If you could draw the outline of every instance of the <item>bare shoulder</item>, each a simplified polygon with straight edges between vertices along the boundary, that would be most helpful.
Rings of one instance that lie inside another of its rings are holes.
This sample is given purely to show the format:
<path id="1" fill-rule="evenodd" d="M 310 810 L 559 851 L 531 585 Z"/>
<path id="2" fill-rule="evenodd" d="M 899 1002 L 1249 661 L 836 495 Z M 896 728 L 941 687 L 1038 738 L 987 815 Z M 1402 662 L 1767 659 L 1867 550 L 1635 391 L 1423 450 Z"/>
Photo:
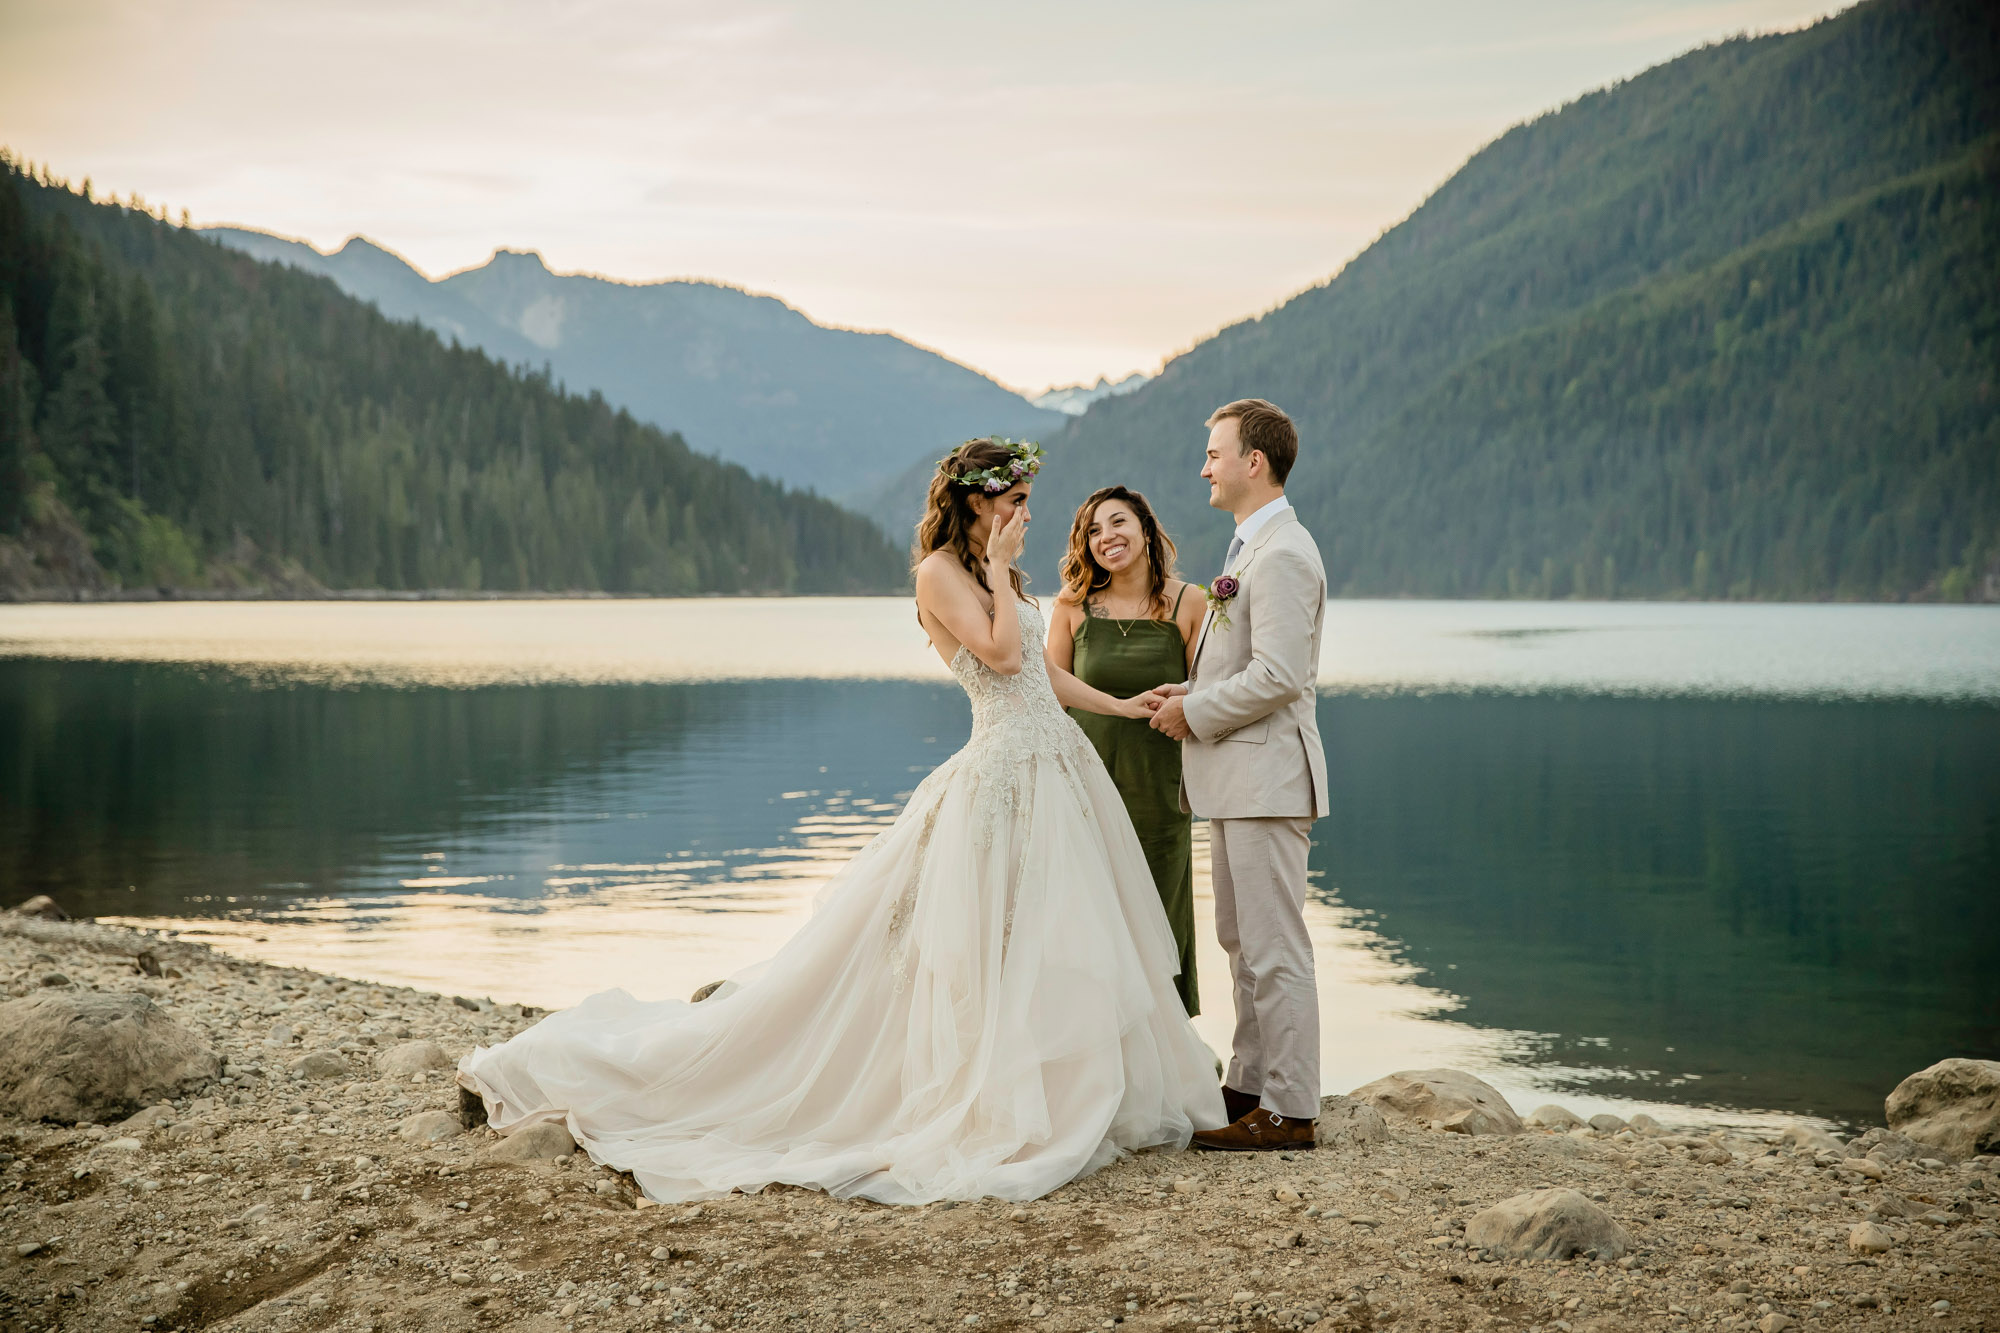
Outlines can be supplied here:
<path id="1" fill-rule="evenodd" d="M 971 578 L 956 557 L 946 550 L 941 549 L 930 552 L 918 564 L 914 574 L 919 587 L 927 586 L 939 589 L 964 583 L 971 584 Z"/>

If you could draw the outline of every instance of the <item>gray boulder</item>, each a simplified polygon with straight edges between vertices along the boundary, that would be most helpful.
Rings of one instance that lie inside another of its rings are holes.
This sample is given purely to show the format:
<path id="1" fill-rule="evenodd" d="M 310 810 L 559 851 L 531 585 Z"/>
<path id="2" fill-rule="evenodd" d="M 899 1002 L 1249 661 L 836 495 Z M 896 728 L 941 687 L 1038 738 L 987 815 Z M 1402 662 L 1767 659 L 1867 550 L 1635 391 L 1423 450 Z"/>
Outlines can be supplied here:
<path id="1" fill-rule="evenodd" d="M 1885 1253 L 1894 1247 L 1895 1241 L 1892 1235 L 1884 1228 L 1872 1222 L 1864 1221 L 1853 1226 L 1850 1230 L 1847 1243 L 1851 1251 L 1868 1255 Z"/>
<path id="2" fill-rule="evenodd" d="M 455 1063 L 438 1043 L 427 1040 L 413 1040 L 401 1043 L 380 1056 L 377 1062 L 378 1072 L 385 1076 L 406 1079 L 412 1075 L 435 1070 L 447 1070 L 455 1067 Z"/>
<path id="3" fill-rule="evenodd" d="M 1572 1129 L 1584 1127 L 1586 1123 L 1583 1119 L 1560 1105 L 1547 1104 L 1531 1112 L 1525 1123 L 1532 1126 L 1566 1132 Z"/>
<path id="4" fill-rule="evenodd" d="M 116 1127 L 122 1134 L 143 1136 L 156 1130 L 170 1126 L 178 1120 L 178 1114 L 170 1104 L 156 1104 L 140 1110 Z"/>
<path id="5" fill-rule="evenodd" d="M 1381 1114 L 1372 1106 L 1343 1095 L 1331 1095 L 1322 1098 L 1315 1128 L 1316 1144 L 1321 1147 L 1344 1147 L 1386 1142 L 1390 1137 L 1388 1125 Z"/>
<path id="6" fill-rule="evenodd" d="M 18 905 L 10 911 L 17 915 L 41 920 L 60 921 L 69 921 L 69 917 L 52 898 L 46 895 L 36 895 Z"/>
<path id="7" fill-rule="evenodd" d="M 221 1057 L 141 994 L 43 993 L 0 1004 L 0 1110 L 23 1119 L 73 1123 L 84 1120 L 108 1124 L 150 1105 L 206 1088 L 221 1073 Z"/>
<path id="8" fill-rule="evenodd" d="M 1610 1260 L 1623 1256 L 1631 1245 L 1630 1237 L 1608 1214 L 1575 1190 L 1549 1187 L 1514 1196 L 1475 1214 L 1467 1225 L 1465 1238 L 1468 1249 L 1483 1249 L 1503 1257 L 1563 1260 L 1582 1254 Z"/>
<path id="9" fill-rule="evenodd" d="M 2000 1062 L 1951 1057 L 1904 1079 L 1885 1101 L 1887 1124 L 1909 1139 L 1961 1160 L 1985 1153 L 2000 1153 Z"/>
<path id="10" fill-rule="evenodd" d="M 1628 1124 L 1623 1118 L 1611 1113 L 1600 1113 L 1589 1117 L 1587 1122 L 1590 1127 L 1602 1134 L 1613 1135 L 1628 1128 Z"/>
<path id="11" fill-rule="evenodd" d="M 1523 1132 L 1522 1122 L 1499 1092 L 1467 1072 L 1448 1069 L 1397 1072 L 1353 1090 L 1352 1098 L 1368 1103 L 1390 1118 L 1417 1122 L 1427 1127 L 1469 1134 L 1515 1134 Z"/>
<path id="12" fill-rule="evenodd" d="M 1803 1123 L 1795 1123 L 1786 1127 L 1781 1136 L 1782 1141 L 1799 1150 L 1815 1154 L 1828 1153 L 1845 1159 L 1849 1154 L 1847 1145 L 1829 1133 L 1815 1126 Z"/>
<path id="13" fill-rule="evenodd" d="M 352 1077 L 352 1069 L 338 1051 L 328 1050 L 318 1050 L 306 1054 L 290 1063 L 289 1072 L 294 1079 L 313 1080 Z"/>
<path id="14" fill-rule="evenodd" d="M 484 1154 L 488 1159 L 500 1161 L 532 1161 L 563 1157 L 575 1152 L 577 1145 L 564 1124 L 556 1121 L 543 1120 L 519 1129 L 504 1138 Z"/>
<path id="15" fill-rule="evenodd" d="M 1875 1127 L 1858 1136 L 1849 1146 L 1850 1154 L 1864 1157 L 1886 1167 L 1925 1156 L 1926 1150 L 1904 1135 L 1893 1130 Z"/>
<path id="16" fill-rule="evenodd" d="M 462 1131 L 457 1117 L 449 1112 L 437 1110 L 416 1113 L 403 1119 L 398 1125 L 396 1133 L 404 1139 L 424 1144 L 435 1143 L 455 1136 Z"/>

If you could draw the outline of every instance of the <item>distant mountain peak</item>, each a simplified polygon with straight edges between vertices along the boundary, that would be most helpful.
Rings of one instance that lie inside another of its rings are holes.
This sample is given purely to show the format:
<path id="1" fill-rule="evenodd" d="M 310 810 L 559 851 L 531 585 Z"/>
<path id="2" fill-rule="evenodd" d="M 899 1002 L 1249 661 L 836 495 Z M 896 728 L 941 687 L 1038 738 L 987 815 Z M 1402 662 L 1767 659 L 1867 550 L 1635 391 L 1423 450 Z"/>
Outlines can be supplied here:
<path id="1" fill-rule="evenodd" d="M 1031 400 L 1036 406 L 1073 416 L 1082 414 L 1094 403 L 1103 399 L 1133 392 L 1148 384 L 1150 376 L 1135 371 L 1114 382 L 1107 376 L 1101 376 L 1093 383 L 1053 387 Z"/>
<path id="2" fill-rule="evenodd" d="M 415 321 L 512 366 L 547 367 L 571 387 L 597 390 L 638 418 L 679 432 L 693 445 L 795 485 L 821 485 L 829 475 L 845 478 L 849 497 L 868 497 L 911 464 L 974 434 L 1044 435 L 1064 421 L 973 369 L 892 335 L 822 325 L 777 297 L 710 280 L 619 281 L 584 272 L 553 273 L 539 250 L 501 246 L 479 265 L 433 279 L 366 236 L 354 235 L 332 256 L 305 243 L 236 228 L 214 228 L 205 234 L 238 250 L 325 276 L 394 319 Z M 884 527 L 907 530 L 900 510 Z"/>
<path id="3" fill-rule="evenodd" d="M 351 251 L 368 252 L 400 258 L 393 251 L 364 235 L 357 233 L 349 237 L 334 254 L 346 254 Z"/>
<path id="4" fill-rule="evenodd" d="M 488 264 L 494 266 L 516 266 L 536 269 L 543 273 L 551 273 L 540 252 L 532 249 L 519 250 L 503 247 L 495 250 Z"/>

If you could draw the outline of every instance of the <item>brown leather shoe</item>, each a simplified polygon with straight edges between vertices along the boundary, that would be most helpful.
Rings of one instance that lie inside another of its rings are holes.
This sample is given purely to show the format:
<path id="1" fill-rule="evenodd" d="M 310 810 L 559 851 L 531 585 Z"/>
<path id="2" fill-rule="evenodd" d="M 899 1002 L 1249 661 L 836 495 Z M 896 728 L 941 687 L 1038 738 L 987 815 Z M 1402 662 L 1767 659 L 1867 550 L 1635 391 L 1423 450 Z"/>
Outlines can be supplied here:
<path id="1" fill-rule="evenodd" d="M 1259 1107 L 1222 1129 L 1196 1132 L 1193 1136 L 1193 1146 L 1201 1150 L 1244 1152 L 1271 1151 L 1310 1151 L 1316 1147 L 1314 1121 L 1285 1118 Z"/>
<path id="2" fill-rule="evenodd" d="M 1260 1099 L 1257 1095 L 1238 1091 L 1224 1084 L 1221 1089 L 1225 1105 L 1226 1118 L 1232 1123 L 1258 1108 Z"/>

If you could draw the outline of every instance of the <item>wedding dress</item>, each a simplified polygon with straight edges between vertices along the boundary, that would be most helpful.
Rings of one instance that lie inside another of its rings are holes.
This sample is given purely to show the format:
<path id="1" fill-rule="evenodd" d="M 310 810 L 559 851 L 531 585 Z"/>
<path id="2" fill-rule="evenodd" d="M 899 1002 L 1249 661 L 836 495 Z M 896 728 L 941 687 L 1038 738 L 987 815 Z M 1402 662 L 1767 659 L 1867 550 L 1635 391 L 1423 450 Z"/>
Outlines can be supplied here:
<path id="1" fill-rule="evenodd" d="M 621 989 L 596 994 L 497 1047 L 476 1049 L 461 1062 L 459 1081 L 484 1097 L 491 1125 L 504 1134 L 540 1120 L 560 1119 L 595 1161 L 631 1172 L 648 1197 L 666 1203 L 785 1183 L 899 1204 L 988 1196 L 1029 1200 L 1140 1147 L 1186 1145 L 1192 1132 L 1225 1124 L 1214 1058 L 1189 1025 L 1174 988 L 1177 951 L 1146 862 L 1113 782 L 1084 734 L 1057 704 L 1042 657 L 1040 611 L 1021 603 L 1022 670 L 1002 676 L 962 648 L 950 666 L 972 703 L 971 739 L 919 785 L 901 816 L 826 884 L 804 926 L 776 953 L 703 1002 L 640 1001 Z"/>

